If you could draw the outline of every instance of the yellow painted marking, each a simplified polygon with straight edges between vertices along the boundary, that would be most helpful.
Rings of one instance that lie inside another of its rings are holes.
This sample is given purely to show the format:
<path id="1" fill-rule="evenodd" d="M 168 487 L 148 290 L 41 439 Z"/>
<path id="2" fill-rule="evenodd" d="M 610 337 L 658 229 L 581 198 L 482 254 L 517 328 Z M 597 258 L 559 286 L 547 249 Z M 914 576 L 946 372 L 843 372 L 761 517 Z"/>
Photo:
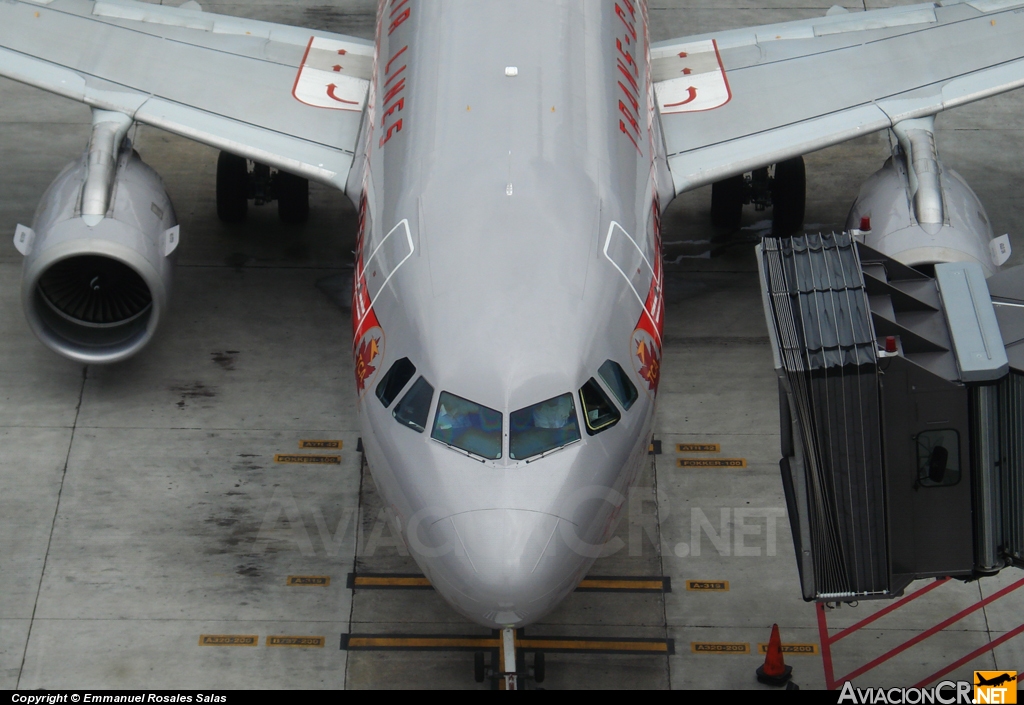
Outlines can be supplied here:
<path id="1" fill-rule="evenodd" d="M 592 641 L 568 639 L 561 640 L 549 639 L 542 639 L 534 640 L 528 638 L 516 640 L 517 646 L 527 649 L 556 649 L 604 651 L 626 651 L 635 652 L 668 653 L 668 642 L 601 641 Z"/>
<path id="2" fill-rule="evenodd" d="M 430 582 L 425 576 L 404 576 L 356 575 L 354 582 L 354 588 L 427 588 L 432 586 Z M 628 579 L 585 579 L 578 585 L 579 589 L 624 590 L 628 591 L 633 590 L 664 591 L 664 581 L 657 579 L 644 580 Z"/>
<path id="3" fill-rule="evenodd" d="M 320 586 L 325 587 L 329 586 L 331 580 L 329 576 L 288 576 L 286 584 L 288 586 Z"/>
<path id="4" fill-rule="evenodd" d="M 251 646 L 253 647 L 258 645 L 258 635 L 200 635 L 199 642 L 199 646 Z"/>
<path id="5" fill-rule="evenodd" d="M 361 635 L 349 637 L 348 646 L 349 650 L 368 649 L 457 649 L 502 650 L 502 639 L 493 637 L 470 637 L 464 636 L 442 637 L 420 637 L 406 636 L 398 637 Z M 669 647 L 666 641 L 643 642 L 629 641 L 601 641 L 569 638 L 561 639 L 526 639 L 515 638 L 517 648 L 536 650 L 558 650 L 602 652 L 668 653 Z"/>
<path id="6" fill-rule="evenodd" d="M 721 448 L 720 444 L 677 444 L 677 453 L 717 453 L 721 452 Z"/>
<path id="7" fill-rule="evenodd" d="M 375 576 L 361 576 L 357 575 L 355 579 L 355 587 L 430 587 L 430 581 L 424 576 L 403 577 Z"/>
<path id="8" fill-rule="evenodd" d="M 343 446 L 343 441 L 339 440 L 299 440 L 299 449 L 341 450 Z"/>
<path id="9" fill-rule="evenodd" d="M 781 649 L 784 654 L 799 655 L 816 655 L 820 652 L 817 644 L 782 644 Z M 760 654 L 767 654 L 768 648 L 768 643 L 758 643 L 758 650 Z"/>
<path id="10" fill-rule="evenodd" d="M 275 463 L 282 464 L 300 464 L 323 465 L 339 465 L 342 458 L 338 455 L 299 455 L 277 454 L 274 457 Z"/>
<path id="11" fill-rule="evenodd" d="M 706 654 L 729 654 L 733 655 L 746 654 L 750 654 L 750 647 L 748 643 L 716 642 L 691 642 L 691 649 L 693 653 Z"/>
<path id="12" fill-rule="evenodd" d="M 660 580 L 626 580 L 604 579 L 585 579 L 580 583 L 579 588 L 588 589 L 610 589 L 633 590 L 656 590 L 660 591 L 664 589 L 664 583 Z"/>
<path id="13" fill-rule="evenodd" d="M 443 638 L 431 637 L 352 637 L 349 641 L 349 649 L 374 647 L 379 648 L 467 648 L 496 649 L 500 648 L 500 639 L 485 637 L 476 638 L 462 637 Z"/>
<path id="14" fill-rule="evenodd" d="M 310 648 L 323 648 L 326 643 L 326 637 L 322 636 L 267 636 L 267 647 Z"/>
<path id="15" fill-rule="evenodd" d="M 701 459 L 681 458 L 677 460 L 677 466 L 681 468 L 747 468 L 747 463 L 746 459 L 723 458 L 719 459 Z"/>
<path id="16" fill-rule="evenodd" d="M 686 580 L 686 590 L 691 591 L 725 592 L 730 590 L 729 581 L 712 581 Z"/>

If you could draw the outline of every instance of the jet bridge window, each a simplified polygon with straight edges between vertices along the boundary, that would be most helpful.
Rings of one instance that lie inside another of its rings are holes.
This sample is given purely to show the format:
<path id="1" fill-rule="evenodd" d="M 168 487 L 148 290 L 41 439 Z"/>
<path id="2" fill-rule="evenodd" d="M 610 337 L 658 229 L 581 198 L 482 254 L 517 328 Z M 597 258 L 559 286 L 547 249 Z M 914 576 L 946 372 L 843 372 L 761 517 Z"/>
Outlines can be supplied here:
<path id="1" fill-rule="evenodd" d="M 615 425 L 621 418 L 619 412 L 598 384 L 592 377 L 579 391 L 582 406 L 587 429 L 589 435 L 595 435 Z"/>
<path id="2" fill-rule="evenodd" d="M 416 368 L 408 358 L 403 358 L 395 362 L 376 387 L 376 394 L 385 408 L 389 407 L 401 391 L 414 376 Z"/>
<path id="3" fill-rule="evenodd" d="M 939 487 L 956 485 L 961 479 L 959 433 L 954 430 L 925 431 L 917 436 L 918 484 L 923 487 Z"/>
<path id="4" fill-rule="evenodd" d="M 440 396 L 431 437 L 445 444 L 482 458 L 493 460 L 499 459 L 502 455 L 502 417 L 501 413 L 443 391 Z"/>
<path id="5" fill-rule="evenodd" d="M 638 391 L 619 364 L 609 359 L 599 368 L 599 375 L 622 405 L 623 409 L 628 411 L 638 398 Z"/>
<path id="6" fill-rule="evenodd" d="M 396 406 L 393 412 L 394 418 L 400 423 L 420 433 L 424 432 L 429 414 L 434 388 L 421 376 Z"/>
<path id="7" fill-rule="evenodd" d="M 563 447 L 580 440 L 581 436 L 572 394 L 568 393 L 512 413 L 510 417 L 510 458 L 520 460 L 537 456 Z"/>

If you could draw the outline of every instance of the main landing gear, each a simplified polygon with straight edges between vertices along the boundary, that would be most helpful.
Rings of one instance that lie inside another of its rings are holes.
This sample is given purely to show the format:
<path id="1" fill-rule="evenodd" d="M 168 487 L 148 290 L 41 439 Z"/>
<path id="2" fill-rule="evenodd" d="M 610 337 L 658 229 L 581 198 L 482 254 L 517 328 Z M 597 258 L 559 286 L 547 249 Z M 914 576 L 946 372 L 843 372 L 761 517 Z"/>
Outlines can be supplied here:
<path id="1" fill-rule="evenodd" d="M 713 226 L 720 235 L 730 234 L 740 229 L 743 205 L 753 204 L 758 212 L 772 207 L 772 234 L 777 237 L 795 234 L 802 229 L 805 211 L 806 195 L 806 174 L 803 157 L 798 157 L 777 164 L 771 168 L 758 169 L 747 175 L 739 175 L 713 184 L 711 213 Z"/>
<path id="2" fill-rule="evenodd" d="M 216 196 L 218 217 L 225 223 L 240 223 L 245 221 L 250 199 L 257 207 L 276 200 L 278 205 L 278 216 L 284 222 L 290 224 L 301 224 L 309 218 L 309 187 L 308 180 L 269 167 L 226 152 L 221 152 L 218 160 Z"/>

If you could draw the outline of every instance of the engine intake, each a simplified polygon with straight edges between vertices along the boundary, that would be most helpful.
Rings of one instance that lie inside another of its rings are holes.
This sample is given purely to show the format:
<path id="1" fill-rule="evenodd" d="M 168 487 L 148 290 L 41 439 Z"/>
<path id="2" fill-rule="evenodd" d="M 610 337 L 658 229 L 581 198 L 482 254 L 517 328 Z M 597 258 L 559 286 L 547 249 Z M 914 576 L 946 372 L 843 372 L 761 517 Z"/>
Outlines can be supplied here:
<path id="1" fill-rule="evenodd" d="M 104 156 L 110 151 L 97 149 L 96 137 L 123 140 L 123 130 L 95 128 L 89 152 L 65 168 L 43 196 L 32 229 L 19 226 L 14 242 L 25 257 L 22 296 L 28 322 L 36 335 L 49 348 L 70 359 L 89 364 L 118 362 L 136 354 L 151 340 L 169 302 L 172 268 L 171 256 L 178 243 L 179 233 L 173 208 L 159 176 L 141 160 L 125 139 L 115 161 L 97 177 L 97 152 Z M 109 185 L 104 215 L 94 212 L 104 207 L 94 185 L 98 180 Z M 109 114 L 99 114 L 96 119 L 109 119 Z"/>
<path id="2" fill-rule="evenodd" d="M 145 281 L 129 266 L 119 261 L 99 256 L 85 255 L 64 260 L 54 265 L 39 278 L 37 293 L 54 313 L 78 325 L 101 329 L 124 326 L 149 313 L 153 300 Z"/>
<path id="3" fill-rule="evenodd" d="M 145 280 L 128 264 L 108 257 L 93 255 L 80 255 L 59 261 L 42 273 L 34 287 L 34 293 L 29 315 L 37 334 L 53 349 L 74 359 L 91 362 L 105 361 L 95 355 L 100 351 L 105 355 L 126 353 L 131 354 L 145 338 L 154 309 L 153 295 Z"/>

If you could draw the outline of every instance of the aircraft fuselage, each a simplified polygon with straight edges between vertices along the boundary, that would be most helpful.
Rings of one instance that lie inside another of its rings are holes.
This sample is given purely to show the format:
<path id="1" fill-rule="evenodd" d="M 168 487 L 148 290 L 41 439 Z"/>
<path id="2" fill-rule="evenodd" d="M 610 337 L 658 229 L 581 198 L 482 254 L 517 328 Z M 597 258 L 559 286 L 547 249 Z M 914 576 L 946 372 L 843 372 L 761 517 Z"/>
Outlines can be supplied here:
<path id="1" fill-rule="evenodd" d="M 364 447 L 375 483 L 392 513 L 392 523 L 433 585 L 455 609 L 483 626 L 520 627 L 544 616 L 577 586 L 612 533 L 649 451 L 661 358 L 661 266 L 658 224 L 669 183 L 649 80 L 646 4 L 628 0 L 477 2 L 395 0 L 383 3 L 379 12 L 376 67 L 363 134 L 363 169 L 355 171 L 361 218 L 353 310 L 354 348 Z M 554 432 L 545 415 L 564 401 L 570 396 L 580 439 L 527 458 L 523 422 L 542 440 Z M 377 389 L 396 362 L 406 358 L 416 370 L 385 408 Z M 488 410 L 471 418 L 487 427 L 453 443 L 461 428 L 448 407 L 468 401 Z M 608 360 L 617 363 L 637 392 L 635 402 L 623 402 L 599 371 Z M 583 389 L 592 379 L 615 408 L 592 410 Z M 411 423 L 405 401 L 422 378 L 418 392 L 429 415 Z M 513 413 L 552 399 L 547 412 Z M 620 419 L 599 429 L 606 412 Z"/>

